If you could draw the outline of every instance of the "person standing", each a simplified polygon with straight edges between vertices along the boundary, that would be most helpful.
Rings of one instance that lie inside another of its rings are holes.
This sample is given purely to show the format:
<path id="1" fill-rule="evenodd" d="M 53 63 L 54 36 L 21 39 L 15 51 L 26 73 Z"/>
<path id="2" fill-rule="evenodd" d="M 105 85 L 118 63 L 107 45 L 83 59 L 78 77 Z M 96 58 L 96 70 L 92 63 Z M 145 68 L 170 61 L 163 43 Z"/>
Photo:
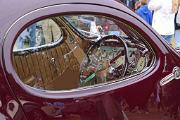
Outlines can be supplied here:
<path id="1" fill-rule="evenodd" d="M 28 41 L 30 36 L 28 31 L 27 30 L 26 28 L 20 35 L 17 40 L 16 47 L 17 45 L 17 49 L 24 49 L 25 48 L 24 44 L 27 39 Z"/>
<path id="2" fill-rule="evenodd" d="M 35 22 L 34 24 L 33 24 L 27 28 L 27 29 L 29 33 L 30 38 L 29 41 L 30 39 L 29 43 L 29 47 L 34 47 L 36 44 L 36 26 L 37 26 Z"/>
<path id="3" fill-rule="evenodd" d="M 180 49 L 180 8 L 179 8 L 175 18 L 175 33 L 176 47 L 178 49 Z M 179 0 L 179 4 L 180 4 L 180 0 Z"/>
<path id="4" fill-rule="evenodd" d="M 115 0 L 118 2 L 122 2 L 123 3 L 129 8 L 133 10 L 135 9 L 135 3 L 139 0 Z"/>
<path id="5" fill-rule="evenodd" d="M 166 40 L 170 45 L 171 43 L 171 41 L 174 36 L 175 31 L 175 27 L 174 23 L 175 13 L 176 13 L 178 8 L 178 4 L 177 0 L 150 0 L 148 4 L 148 8 L 153 11 L 154 11 L 152 23 L 152 27 Z"/>
<path id="6" fill-rule="evenodd" d="M 136 13 L 141 17 L 150 25 L 152 25 L 152 12 L 148 9 L 147 2 L 149 1 L 145 0 L 140 0 L 140 8 L 136 10 Z"/>

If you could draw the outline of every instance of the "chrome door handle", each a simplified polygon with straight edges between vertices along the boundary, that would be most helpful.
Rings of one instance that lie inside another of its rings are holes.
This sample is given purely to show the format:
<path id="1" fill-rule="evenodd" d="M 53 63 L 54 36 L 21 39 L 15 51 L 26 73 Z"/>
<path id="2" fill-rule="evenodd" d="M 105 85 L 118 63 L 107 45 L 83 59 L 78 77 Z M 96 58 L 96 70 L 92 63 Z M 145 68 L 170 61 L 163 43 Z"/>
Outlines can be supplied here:
<path id="1" fill-rule="evenodd" d="M 178 66 L 174 67 L 172 73 L 168 75 L 161 80 L 160 81 L 160 85 L 163 86 L 172 81 L 172 80 L 176 80 L 180 79 L 180 67 L 176 67 Z"/>

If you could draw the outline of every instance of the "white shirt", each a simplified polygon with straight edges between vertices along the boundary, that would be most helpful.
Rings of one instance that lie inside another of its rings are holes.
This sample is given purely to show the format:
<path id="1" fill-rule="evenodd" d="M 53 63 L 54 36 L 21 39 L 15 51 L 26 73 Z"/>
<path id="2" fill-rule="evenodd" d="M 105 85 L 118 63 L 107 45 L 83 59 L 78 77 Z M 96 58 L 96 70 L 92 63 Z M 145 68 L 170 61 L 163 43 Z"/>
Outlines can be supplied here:
<path id="1" fill-rule="evenodd" d="M 148 8 L 153 11 L 154 11 L 153 17 L 152 26 L 160 35 L 173 35 L 175 31 L 174 21 L 175 13 L 172 12 L 172 0 L 150 0 L 148 4 Z"/>

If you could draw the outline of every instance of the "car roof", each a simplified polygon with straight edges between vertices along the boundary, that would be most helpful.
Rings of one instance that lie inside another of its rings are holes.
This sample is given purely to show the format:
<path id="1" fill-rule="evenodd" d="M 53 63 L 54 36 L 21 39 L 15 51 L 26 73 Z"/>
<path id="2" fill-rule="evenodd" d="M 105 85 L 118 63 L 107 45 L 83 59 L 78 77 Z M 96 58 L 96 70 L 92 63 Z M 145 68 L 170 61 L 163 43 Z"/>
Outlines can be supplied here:
<path id="1" fill-rule="evenodd" d="M 89 1 L 83 0 L 25 0 L 27 1 L 23 0 L 0 0 L 0 12 L 1 10 L 0 19 L 0 27 L 1 25 L 0 33 L 0 37 L 4 36 L 5 33 L 8 29 L 13 23 L 16 20 L 20 17 L 29 12 L 37 9 L 40 8 L 53 5 L 62 4 L 79 3 L 92 4 L 96 4 L 100 5 L 113 7 L 121 9 L 125 9 L 129 10 L 125 6 L 114 0 L 93 0 Z"/>

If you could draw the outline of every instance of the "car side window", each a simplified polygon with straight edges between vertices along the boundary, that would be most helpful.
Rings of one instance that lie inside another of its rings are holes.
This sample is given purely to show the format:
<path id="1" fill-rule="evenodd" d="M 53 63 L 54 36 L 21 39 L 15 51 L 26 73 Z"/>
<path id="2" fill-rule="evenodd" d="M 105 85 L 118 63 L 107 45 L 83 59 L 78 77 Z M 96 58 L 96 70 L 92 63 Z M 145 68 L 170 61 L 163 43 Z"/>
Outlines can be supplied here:
<path id="1" fill-rule="evenodd" d="M 147 70 L 152 66 L 155 56 L 151 46 L 146 41 L 141 34 L 129 25 L 122 21 L 110 18 L 100 15 L 66 15 L 64 16 L 57 16 L 36 22 L 24 29 L 18 37 L 13 47 L 12 55 L 13 65 L 16 72 L 22 82 L 27 85 L 34 88 L 46 90 L 69 90 L 81 88 L 85 88 L 104 84 L 105 83 L 111 84 L 112 82 L 125 81 L 128 77 L 132 77 Z"/>

